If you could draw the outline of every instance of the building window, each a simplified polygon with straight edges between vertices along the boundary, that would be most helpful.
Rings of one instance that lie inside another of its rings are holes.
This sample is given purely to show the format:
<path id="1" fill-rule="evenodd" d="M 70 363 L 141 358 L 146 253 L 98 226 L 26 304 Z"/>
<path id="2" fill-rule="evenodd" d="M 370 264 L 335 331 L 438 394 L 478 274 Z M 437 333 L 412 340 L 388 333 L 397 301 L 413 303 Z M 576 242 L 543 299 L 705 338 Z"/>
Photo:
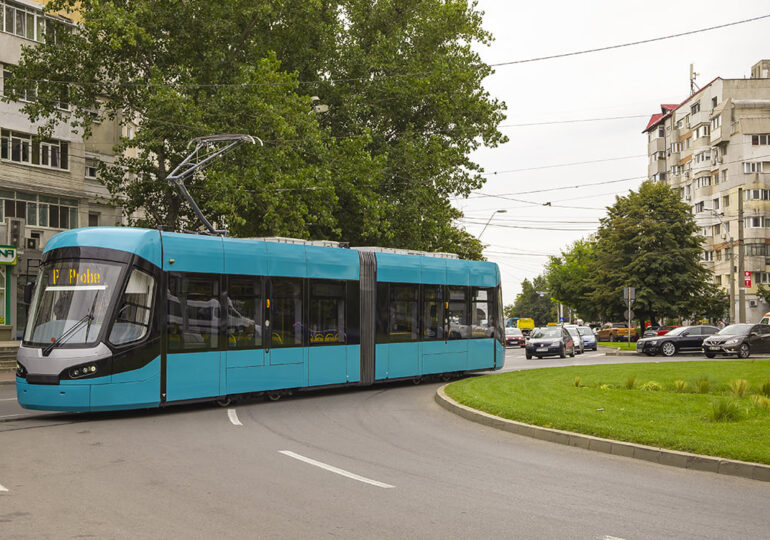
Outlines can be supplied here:
<path id="1" fill-rule="evenodd" d="M 721 115 L 717 116 L 711 120 L 711 129 L 712 131 L 717 129 L 721 127 Z"/>
<path id="2" fill-rule="evenodd" d="M 691 106 L 691 114 L 693 114 L 693 115 L 699 112 L 700 112 L 700 102 L 697 102 Z"/>
<path id="3" fill-rule="evenodd" d="M 91 227 L 95 227 L 99 226 L 99 217 L 100 217 L 99 213 L 89 213 L 88 218 L 88 226 Z"/>
<path id="4" fill-rule="evenodd" d="M 98 160 L 91 158 L 86 158 L 85 163 L 85 178 L 93 179 L 97 179 L 98 165 Z"/>
<path id="5" fill-rule="evenodd" d="M 770 144 L 770 134 L 759 134 L 757 135 L 752 135 L 751 142 L 752 145 L 766 145 Z"/>
<path id="6" fill-rule="evenodd" d="M 2 210 L 0 214 L 0 221 L 6 217 L 24 218 L 28 224 L 40 227 L 64 228 L 78 228 L 78 204 L 77 200 L 29 194 L 18 192 L 4 192 L 0 193 L 0 206 Z"/>
<path id="7" fill-rule="evenodd" d="M 763 243 L 750 243 L 744 245 L 744 256 L 753 256 L 764 257 L 768 253 L 767 246 Z"/>
<path id="8" fill-rule="evenodd" d="M 744 198 L 746 201 L 753 200 L 770 200 L 770 190 L 752 189 L 744 191 Z"/>
<path id="9" fill-rule="evenodd" d="M 31 135 L 3 129 L 0 133 L 0 159 L 19 163 L 64 170 L 69 170 L 69 145 L 66 141 L 50 140 L 41 141 Z"/>
<path id="10" fill-rule="evenodd" d="M 744 162 L 744 173 L 759 173 L 763 172 L 763 166 L 762 162 Z"/>
<path id="11" fill-rule="evenodd" d="M 708 176 L 702 176 L 696 179 L 696 182 L 697 188 L 701 188 L 710 186 L 711 184 L 711 177 L 710 175 Z"/>
<path id="12" fill-rule="evenodd" d="M 703 125 L 696 128 L 694 134 L 694 138 L 697 139 L 706 136 L 708 136 L 710 132 L 709 127 L 708 125 Z"/>
<path id="13" fill-rule="evenodd" d="M 699 202 L 694 205 L 694 209 L 696 213 L 703 212 L 704 210 L 705 203 L 703 202 Z"/>
<path id="14" fill-rule="evenodd" d="M 744 218 L 744 227 L 748 229 L 749 228 L 759 228 L 770 227 L 770 218 L 765 218 L 761 216 L 754 216 L 750 217 Z"/>
<path id="15" fill-rule="evenodd" d="M 718 197 L 712 200 L 712 209 L 715 210 L 719 210 L 720 206 L 720 201 Z"/>
<path id="16" fill-rule="evenodd" d="M 665 135 L 665 130 L 664 126 L 660 125 L 658 129 L 658 137 L 664 137 Z"/>

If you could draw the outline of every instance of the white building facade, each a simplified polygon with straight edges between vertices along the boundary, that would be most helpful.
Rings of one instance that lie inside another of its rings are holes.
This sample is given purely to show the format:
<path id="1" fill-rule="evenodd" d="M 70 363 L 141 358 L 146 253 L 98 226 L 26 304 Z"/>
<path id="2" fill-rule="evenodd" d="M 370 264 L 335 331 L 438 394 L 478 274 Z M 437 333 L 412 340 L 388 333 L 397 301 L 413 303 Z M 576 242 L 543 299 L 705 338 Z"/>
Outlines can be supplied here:
<path id="1" fill-rule="evenodd" d="M 757 322 L 770 308 L 757 294 L 757 284 L 770 285 L 770 60 L 762 60 L 752 67 L 752 77 L 747 79 L 715 79 L 677 105 L 661 105 L 661 112 L 653 115 L 644 131 L 648 138 L 648 175 L 650 179 L 663 182 L 678 190 L 683 200 L 690 204 L 701 234 L 705 237 L 702 256 L 705 265 L 713 271 L 715 283 L 721 286 L 729 300 L 731 322 Z"/>

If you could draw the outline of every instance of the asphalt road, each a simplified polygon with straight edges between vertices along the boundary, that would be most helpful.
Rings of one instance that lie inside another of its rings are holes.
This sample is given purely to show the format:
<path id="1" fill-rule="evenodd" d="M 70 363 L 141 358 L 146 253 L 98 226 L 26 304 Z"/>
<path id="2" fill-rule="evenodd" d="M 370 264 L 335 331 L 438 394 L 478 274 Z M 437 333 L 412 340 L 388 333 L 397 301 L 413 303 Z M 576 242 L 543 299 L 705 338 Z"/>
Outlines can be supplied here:
<path id="1" fill-rule="evenodd" d="M 74 538 L 475 538 L 762 538 L 767 536 L 766 502 L 770 496 L 770 485 L 752 480 L 674 468 L 545 442 L 497 431 L 459 418 L 437 406 L 432 398 L 440 382 L 417 385 L 392 384 L 366 389 L 304 394 L 277 402 L 252 401 L 224 409 L 209 405 L 179 407 L 149 412 L 93 415 L 37 414 L 17 408 L 13 385 L 0 385 L 0 486 L 0 535 L 4 539 Z M 584 363 L 629 361 L 629 357 L 604 357 L 590 352 L 572 359 L 525 360 L 521 350 L 509 350 L 505 369 Z"/>

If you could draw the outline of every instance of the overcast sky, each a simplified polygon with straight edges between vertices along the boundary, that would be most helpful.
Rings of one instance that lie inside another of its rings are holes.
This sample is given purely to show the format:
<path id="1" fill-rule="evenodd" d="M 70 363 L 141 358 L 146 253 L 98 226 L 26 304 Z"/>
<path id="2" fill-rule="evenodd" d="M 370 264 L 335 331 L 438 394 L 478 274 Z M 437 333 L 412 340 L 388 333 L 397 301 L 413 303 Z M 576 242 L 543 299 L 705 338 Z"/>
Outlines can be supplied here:
<path id="1" fill-rule="evenodd" d="M 636 190 L 647 174 L 647 138 L 642 134 L 650 115 L 659 111 L 660 103 L 680 103 L 689 96 L 689 65 L 693 63 L 701 87 L 718 76 L 724 78 L 750 77 L 750 67 L 762 58 L 770 58 L 770 18 L 754 22 L 658 42 L 563 58 L 501 67 L 484 82 L 489 93 L 507 104 L 507 118 L 500 128 L 511 140 L 498 148 L 478 150 L 472 158 L 484 168 L 488 181 L 478 194 L 454 202 L 466 213 L 462 225 L 477 237 L 494 211 L 504 208 L 508 213 L 497 213 L 481 237 L 487 258 L 500 265 L 505 304 L 513 303 L 525 278 L 531 279 L 542 273 L 548 255 L 557 255 L 576 240 L 595 232 L 608 204 L 631 189 Z M 478 9 L 484 12 L 484 27 L 495 36 L 491 47 L 478 49 L 485 63 L 495 64 L 608 46 L 666 36 L 770 14 L 770 3 L 766 0 L 717 1 L 555 0 L 524 2 L 509 0 L 479 0 Z M 633 116 L 637 118 L 529 126 L 515 125 L 614 117 Z M 484 195 L 504 195 L 535 204 L 529 204 Z M 628 180 L 591 187 L 586 184 L 624 179 Z M 593 161 L 582 165 L 555 166 Z"/>

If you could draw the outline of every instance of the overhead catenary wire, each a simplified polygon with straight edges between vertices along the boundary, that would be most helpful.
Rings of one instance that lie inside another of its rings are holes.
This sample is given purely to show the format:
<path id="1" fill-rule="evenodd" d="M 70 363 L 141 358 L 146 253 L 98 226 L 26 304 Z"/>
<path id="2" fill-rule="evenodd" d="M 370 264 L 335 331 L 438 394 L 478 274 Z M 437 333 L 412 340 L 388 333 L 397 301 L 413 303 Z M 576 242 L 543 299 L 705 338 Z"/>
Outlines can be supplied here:
<path id="1" fill-rule="evenodd" d="M 239 83 L 173 83 L 169 82 L 157 83 L 145 81 L 133 83 L 129 82 L 110 82 L 111 86 L 173 87 L 214 88 L 314 85 L 355 82 L 373 82 L 388 79 L 394 79 L 412 77 L 424 77 L 431 74 L 456 72 L 470 69 L 475 70 L 490 68 L 495 68 L 539 62 L 630 47 L 682 37 L 750 23 L 770 18 L 770 14 L 766 14 L 736 21 L 688 31 L 629 42 L 529 58 L 486 64 L 468 64 L 460 68 L 449 68 L 434 70 L 424 70 L 399 74 L 377 74 L 371 73 L 365 76 L 340 78 L 331 78 L 320 80 L 289 81 L 285 82 Z M 100 85 L 100 82 L 66 81 L 45 79 L 41 81 L 54 84 L 91 85 Z M 42 82 L 26 80 L 25 82 Z"/>

